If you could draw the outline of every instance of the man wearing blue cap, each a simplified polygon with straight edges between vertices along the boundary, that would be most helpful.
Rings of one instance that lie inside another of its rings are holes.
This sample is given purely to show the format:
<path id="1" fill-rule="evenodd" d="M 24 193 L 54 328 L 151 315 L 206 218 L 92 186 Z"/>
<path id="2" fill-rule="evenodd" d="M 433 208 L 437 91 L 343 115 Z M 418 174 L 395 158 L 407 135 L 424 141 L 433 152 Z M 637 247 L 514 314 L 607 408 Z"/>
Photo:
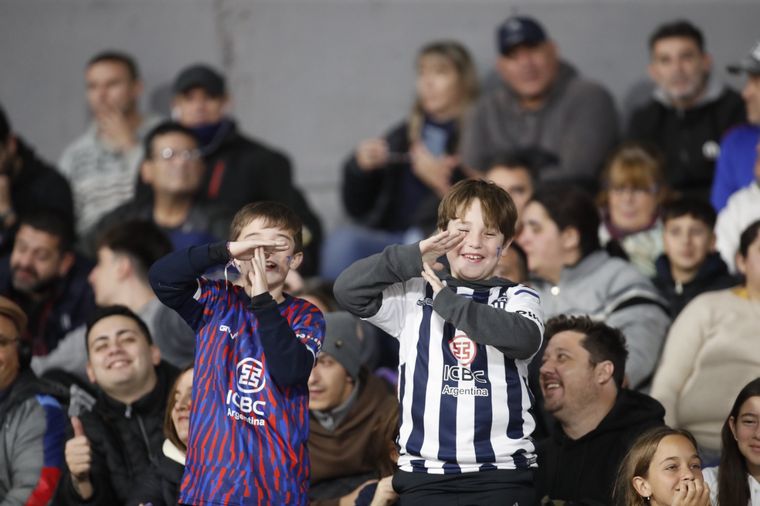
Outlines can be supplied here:
<path id="1" fill-rule="evenodd" d="M 618 139 L 618 121 L 612 97 L 602 86 L 581 78 L 573 67 L 559 58 L 557 46 L 547 35 L 543 27 L 533 17 L 509 17 L 497 29 L 497 47 L 500 54 L 496 67 L 503 83 L 479 100 L 472 112 L 463 135 L 461 156 L 465 165 L 474 170 L 483 171 L 487 169 L 487 160 L 496 153 L 529 148 L 535 153 L 534 165 L 538 168 L 540 180 L 564 181 L 576 183 L 595 183 L 605 157 Z"/>

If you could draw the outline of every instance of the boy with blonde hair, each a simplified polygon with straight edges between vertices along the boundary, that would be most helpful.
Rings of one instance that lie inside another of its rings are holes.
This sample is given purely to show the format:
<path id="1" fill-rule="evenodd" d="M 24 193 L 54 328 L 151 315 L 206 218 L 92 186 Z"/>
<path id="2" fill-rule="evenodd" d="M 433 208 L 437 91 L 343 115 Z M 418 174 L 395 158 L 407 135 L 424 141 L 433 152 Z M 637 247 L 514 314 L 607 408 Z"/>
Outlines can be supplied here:
<path id="1" fill-rule="evenodd" d="M 536 424 L 530 412 L 532 401 L 527 385 L 527 365 L 542 343 L 543 318 L 538 296 L 532 289 L 493 276 L 503 249 L 508 247 L 514 235 L 517 211 L 508 193 L 494 184 L 479 180 L 467 180 L 455 184 L 439 205 L 437 234 L 416 244 L 391 246 L 381 253 L 356 262 L 336 280 L 335 297 L 347 309 L 400 340 L 399 391 L 401 414 L 399 469 L 392 484 L 400 496 L 400 504 L 417 504 L 428 500 L 432 504 L 533 504 L 533 469 L 536 465 L 535 449 L 530 436 Z M 444 269 L 437 259 L 445 254 L 449 267 L 442 280 L 435 271 Z"/>
<path id="2" fill-rule="evenodd" d="M 195 371 L 187 457 L 179 503 L 196 505 L 217 504 L 259 505 L 278 504 L 306 505 L 308 501 L 309 461 L 307 446 L 308 432 L 308 379 L 323 340 L 324 320 L 318 309 L 310 303 L 283 293 L 285 280 L 290 269 L 296 269 L 302 261 L 302 223 L 294 212 L 282 204 L 271 201 L 245 205 L 234 217 L 231 227 L 231 242 L 203 245 L 171 253 L 154 264 L 150 271 L 151 283 L 161 302 L 178 311 L 196 332 Z M 225 281 L 212 281 L 201 277 L 208 268 L 233 262 L 241 273 L 243 287 Z"/>

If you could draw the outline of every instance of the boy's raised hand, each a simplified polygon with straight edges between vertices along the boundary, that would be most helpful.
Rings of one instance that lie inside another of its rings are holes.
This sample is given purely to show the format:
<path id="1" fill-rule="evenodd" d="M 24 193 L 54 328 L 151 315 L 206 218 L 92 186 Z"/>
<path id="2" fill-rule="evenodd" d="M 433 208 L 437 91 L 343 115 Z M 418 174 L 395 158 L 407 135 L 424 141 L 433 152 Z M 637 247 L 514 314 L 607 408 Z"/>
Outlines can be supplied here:
<path id="1" fill-rule="evenodd" d="M 434 296 L 444 287 L 442 283 L 431 266 L 427 263 L 423 263 L 423 271 L 420 273 L 424 280 L 428 282 L 432 287 Z"/>
<path id="2" fill-rule="evenodd" d="M 241 260 L 249 260 L 254 258 L 254 253 L 257 248 L 269 248 L 275 251 L 284 251 L 288 249 L 289 245 L 288 241 L 284 239 L 271 240 L 263 239 L 245 239 L 247 240 L 233 241 L 228 243 L 228 249 L 230 254 L 234 259 Z"/>
<path id="3" fill-rule="evenodd" d="M 264 247 L 258 247 L 253 251 L 253 256 L 250 260 L 252 268 L 248 272 L 248 277 L 251 289 L 250 297 L 254 297 L 268 291 L 268 284 L 266 278 L 266 256 L 264 251 Z"/>
<path id="4" fill-rule="evenodd" d="M 464 240 L 465 234 L 458 231 L 450 231 L 446 230 L 438 233 L 420 242 L 419 245 L 423 264 L 428 264 L 435 270 L 442 270 L 443 266 L 437 259 L 456 247 Z"/>

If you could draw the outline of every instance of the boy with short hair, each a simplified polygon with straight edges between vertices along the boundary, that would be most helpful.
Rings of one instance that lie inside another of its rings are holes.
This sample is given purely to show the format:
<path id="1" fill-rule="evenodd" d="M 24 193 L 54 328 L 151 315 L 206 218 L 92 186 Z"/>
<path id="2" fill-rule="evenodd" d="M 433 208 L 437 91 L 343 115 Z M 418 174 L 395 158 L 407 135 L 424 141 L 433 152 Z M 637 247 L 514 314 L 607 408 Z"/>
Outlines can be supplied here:
<path id="1" fill-rule="evenodd" d="M 668 301 L 673 320 L 692 299 L 703 292 L 727 288 L 736 284 L 737 280 L 729 274 L 726 264 L 715 250 L 716 238 L 713 229 L 716 222 L 716 213 L 709 203 L 694 198 L 682 198 L 664 205 L 661 214 L 663 225 L 663 238 L 664 252 L 656 261 L 657 272 L 654 282 L 662 296 Z"/>
<path id="2" fill-rule="evenodd" d="M 527 287 L 492 277 L 503 249 L 508 247 L 514 235 L 517 211 L 508 193 L 494 184 L 479 180 L 467 180 L 455 184 L 439 205 L 437 234 L 416 244 L 390 246 L 381 253 L 353 263 L 336 281 L 335 296 L 344 307 L 400 340 L 399 390 L 401 413 L 399 472 L 394 476 L 394 488 L 401 494 L 399 504 L 417 504 L 429 499 L 436 504 L 533 504 L 533 481 L 531 468 L 535 468 L 535 450 L 530 436 L 535 426 L 527 383 L 527 365 L 542 343 L 543 317 L 538 295 Z M 436 260 L 445 254 L 451 271 L 440 280 L 433 268 L 443 268 Z"/>
<path id="3" fill-rule="evenodd" d="M 283 292 L 285 279 L 290 269 L 296 269 L 302 261 L 302 223 L 293 211 L 278 202 L 257 202 L 243 207 L 234 217 L 231 227 L 231 242 L 197 246 L 171 253 L 154 264 L 150 271 L 151 284 L 161 301 L 178 311 L 196 332 L 195 376 L 187 458 L 180 496 L 180 503 L 197 505 L 216 504 L 264 505 L 273 504 L 306 505 L 309 480 L 308 433 L 308 379 L 324 336 L 324 318 L 316 307 Z M 209 267 L 227 264 L 231 260 L 240 271 L 244 286 L 236 286 L 226 281 L 210 281 L 201 276 Z"/>

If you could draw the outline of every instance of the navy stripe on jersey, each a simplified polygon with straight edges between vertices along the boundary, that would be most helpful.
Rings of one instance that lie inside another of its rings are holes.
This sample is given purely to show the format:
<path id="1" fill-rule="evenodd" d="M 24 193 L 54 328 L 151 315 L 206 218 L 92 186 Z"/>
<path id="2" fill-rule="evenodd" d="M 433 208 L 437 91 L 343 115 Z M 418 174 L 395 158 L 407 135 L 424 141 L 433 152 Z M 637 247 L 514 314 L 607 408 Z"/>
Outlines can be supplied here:
<path id="1" fill-rule="evenodd" d="M 465 331 L 452 322 L 445 322 L 428 302 L 432 297 L 432 287 L 422 279 L 416 278 L 385 289 L 380 310 L 368 320 L 399 338 L 399 396 L 401 403 L 401 425 L 398 441 L 400 447 L 399 468 L 404 471 L 437 474 L 464 473 L 495 469 L 535 468 L 535 448 L 530 438 L 534 423 L 526 384 L 528 360 L 509 358 L 496 347 L 478 344 L 477 322 L 467 322 L 472 325 Z M 539 300 L 534 292 L 522 285 L 489 287 L 450 286 L 457 296 L 507 312 L 535 323 L 543 332 L 543 316 Z"/>
<path id="2" fill-rule="evenodd" d="M 456 462 L 457 456 L 456 452 L 457 442 L 456 434 L 457 430 L 457 396 L 442 396 L 440 401 L 439 418 L 439 449 L 438 456 L 439 460 L 452 464 Z M 458 367 L 458 362 L 449 348 L 449 342 L 454 336 L 455 327 L 448 322 L 444 324 L 441 344 L 444 368 Z M 443 381 L 443 386 L 447 385 L 452 388 L 458 388 L 458 380 L 451 378 Z M 443 466 L 447 473 L 461 473 L 459 466 L 455 465 Z"/>
<path id="3" fill-rule="evenodd" d="M 479 386 L 488 390 L 488 396 L 481 396 L 475 397 L 475 439 L 474 444 L 476 457 L 476 461 L 480 463 L 489 463 L 495 461 L 495 455 L 491 441 L 490 435 L 492 427 L 493 415 L 491 396 L 491 384 L 487 383 Z M 486 346 L 478 345 L 478 352 L 471 366 L 472 370 L 480 370 L 484 371 L 486 377 L 488 377 L 488 358 Z M 489 291 L 475 291 L 472 298 L 477 302 L 484 303 L 488 301 Z"/>
<path id="4" fill-rule="evenodd" d="M 413 427 L 406 445 L 407 451 L 413 455 L 419 455 L 424 439 L 424 428 L 423 423 L 425 406 L 428 363 L 428 348 L 430 340 L 430 327 L 433 310 L 431 305 L 423 305 L 423 315 L 419 331 L 419 339 L 417 345 L 417 357 L 413 375 L 412 410 L 411 409 Z M 432 297 L 432 287 L 428 284 L 426 288 L 425 297 Z"/>

